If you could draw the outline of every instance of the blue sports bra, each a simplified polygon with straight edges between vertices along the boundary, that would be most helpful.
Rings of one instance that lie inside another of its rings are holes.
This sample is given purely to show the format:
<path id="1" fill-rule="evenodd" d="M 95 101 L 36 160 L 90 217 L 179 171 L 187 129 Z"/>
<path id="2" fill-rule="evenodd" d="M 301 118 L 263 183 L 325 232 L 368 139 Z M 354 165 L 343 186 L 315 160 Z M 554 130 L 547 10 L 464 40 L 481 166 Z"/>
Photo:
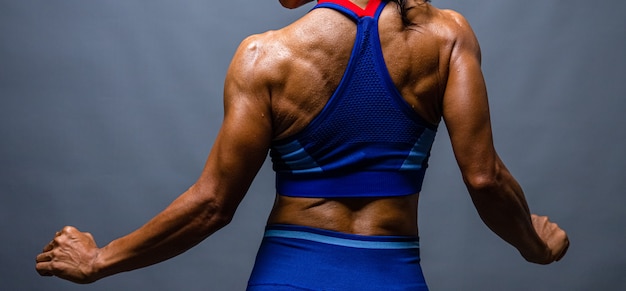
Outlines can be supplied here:
<path id="1" fill-rule="evenodd" d="M 320 0 L 314 8 L 328 8 L 337 10 L 355 21 L 357 25 L 357 35 L 349 62 L 339 85 L 323 109 L 305 129 L 288 138 L 272 143 L 270 154 L 276 174 L 276 187 L 279 194 L 287 196 L 328 198 L 351 197 L 384 197 L 410 195 L 420 191 L 437 128 L 424 120 L 408 105 L 394 85 L 384 62 L 378 31 L 378 19 L 387 1 L 370 0 L 365 10 L 346 0 Z"/>

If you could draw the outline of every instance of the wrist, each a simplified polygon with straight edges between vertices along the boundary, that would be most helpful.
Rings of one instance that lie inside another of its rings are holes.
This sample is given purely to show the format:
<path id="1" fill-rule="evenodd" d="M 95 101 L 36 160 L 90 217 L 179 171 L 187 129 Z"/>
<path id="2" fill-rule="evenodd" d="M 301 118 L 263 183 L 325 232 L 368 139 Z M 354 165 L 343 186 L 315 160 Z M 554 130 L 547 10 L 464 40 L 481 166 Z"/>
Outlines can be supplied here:
<path id="1" fill-rule="evenodd" d="M 109 267 L 105 258 L 106 247 L 98 249 L 93 261 L 92 260 L 91 269 L 89 275 L 90 280 L 93 282 L 112 274 L 107 274 Z"/>
<path id="2" fill-rule="evenodd" d="M 551 257 L 551 252 L 549 248 L 543 242 L 532 249 L 528 249 L 524 251 L 520 250 L 521 255 L 523 256 L 526 261 L 539 264 L 548 264 L 552 262 Z"/>

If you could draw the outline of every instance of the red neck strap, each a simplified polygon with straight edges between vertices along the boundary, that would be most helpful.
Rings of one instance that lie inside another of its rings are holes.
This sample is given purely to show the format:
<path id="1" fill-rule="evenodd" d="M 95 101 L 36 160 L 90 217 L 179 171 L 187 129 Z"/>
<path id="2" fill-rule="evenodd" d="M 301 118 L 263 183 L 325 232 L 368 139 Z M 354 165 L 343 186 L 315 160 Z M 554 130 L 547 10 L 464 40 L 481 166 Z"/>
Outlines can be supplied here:
<path id="1" fill-rule="evenodd" d="M 333 3 L 344 7 L 352 11 L 360 17 L 369 16 L 374 18 L 377 9 L 382 0 L 369 0 L 367 5 L 364 9 L 355 4 L 349 0 L 318 0 L 318 3 Z"/>

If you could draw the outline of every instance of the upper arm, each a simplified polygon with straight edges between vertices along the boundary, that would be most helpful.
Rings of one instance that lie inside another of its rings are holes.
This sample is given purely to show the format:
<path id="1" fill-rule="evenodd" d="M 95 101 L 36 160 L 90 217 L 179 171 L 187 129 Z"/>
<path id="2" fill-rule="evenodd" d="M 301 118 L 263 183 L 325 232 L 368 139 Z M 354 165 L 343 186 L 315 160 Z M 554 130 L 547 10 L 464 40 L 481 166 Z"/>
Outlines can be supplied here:
<path id="1" fill-rule="evenodd" d="M 211 196 L 227 213 L 232 214 L 244 196 L 257 173 L 266 158 L 272 138 L 272 128 L 270 99 L 267 81 L 264 76 L 262 67 L 257 65 L 261 57 L 253 41 L 247 40 L 241 44 L 234 57 L 228 70 L 224 86 L 224 119 L 201 176 L 195 185 L 201 192 Z"/>
<path id="2" fill-rule="evenodd" d="M 452 14 L 455 25 L 455 42 L 450 56 L 449 74 L 443 101 L 443 117 L 449 133 L 454 153 L 467 186 L 479 185 L 485 182 L 489 183 L 492 178 L 496 176 L 497 170 L 498 158 L 493 145 L 487 92 L 481 68 L 480 49 L 478 42 L 471 28 L 464 18 L 458 14 Z"/>

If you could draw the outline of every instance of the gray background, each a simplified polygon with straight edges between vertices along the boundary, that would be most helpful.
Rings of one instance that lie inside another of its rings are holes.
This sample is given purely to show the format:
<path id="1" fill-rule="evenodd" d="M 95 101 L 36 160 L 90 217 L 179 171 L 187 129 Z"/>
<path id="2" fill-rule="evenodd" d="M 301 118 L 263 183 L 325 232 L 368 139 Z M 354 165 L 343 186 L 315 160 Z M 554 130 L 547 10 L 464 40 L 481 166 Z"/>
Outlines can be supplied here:
<path id="1" fill-rule="evenodd" d="M 282 27 L 307 12 L 311 5 L 295 10 L 282 9 L 276 0 L 159 1 L 0 0 L 0 290 L 244 290 L 265 220 L 273 199 L 273 174 L 266 163 L 231 225 L 185 254 L 162 264 L 108 278 L 84 287 L 53 278 L 39 278 L 34 269 L 35 256 L 59 228 L 68 224 L 93 233 L 100 246 L 140 226 L 196 180 L 222 119 L 221 93 L 225 70 L 239 42 L 248 35 Z M 484 70 L 489 89 L 495 140 L 500 155 L 523 186 L 533 212 L 549 215 L 568 231 L 573 245 L 563 261 L 546 267 L 526 263 L 513 248 L 498 239 L 480 221 L 461 182 L 444 126 L 440 128 L 420 204 L 423 269 L 432 290 L 626 290 L 626 215 L 624 209 L 626 182 L 626 117 L 626 4 L 622 1 L 543 0 L 527 1 L 447 1 L 435 1 L 436 6 L 458 10 L 468 18 L 482 44 Z"/>

